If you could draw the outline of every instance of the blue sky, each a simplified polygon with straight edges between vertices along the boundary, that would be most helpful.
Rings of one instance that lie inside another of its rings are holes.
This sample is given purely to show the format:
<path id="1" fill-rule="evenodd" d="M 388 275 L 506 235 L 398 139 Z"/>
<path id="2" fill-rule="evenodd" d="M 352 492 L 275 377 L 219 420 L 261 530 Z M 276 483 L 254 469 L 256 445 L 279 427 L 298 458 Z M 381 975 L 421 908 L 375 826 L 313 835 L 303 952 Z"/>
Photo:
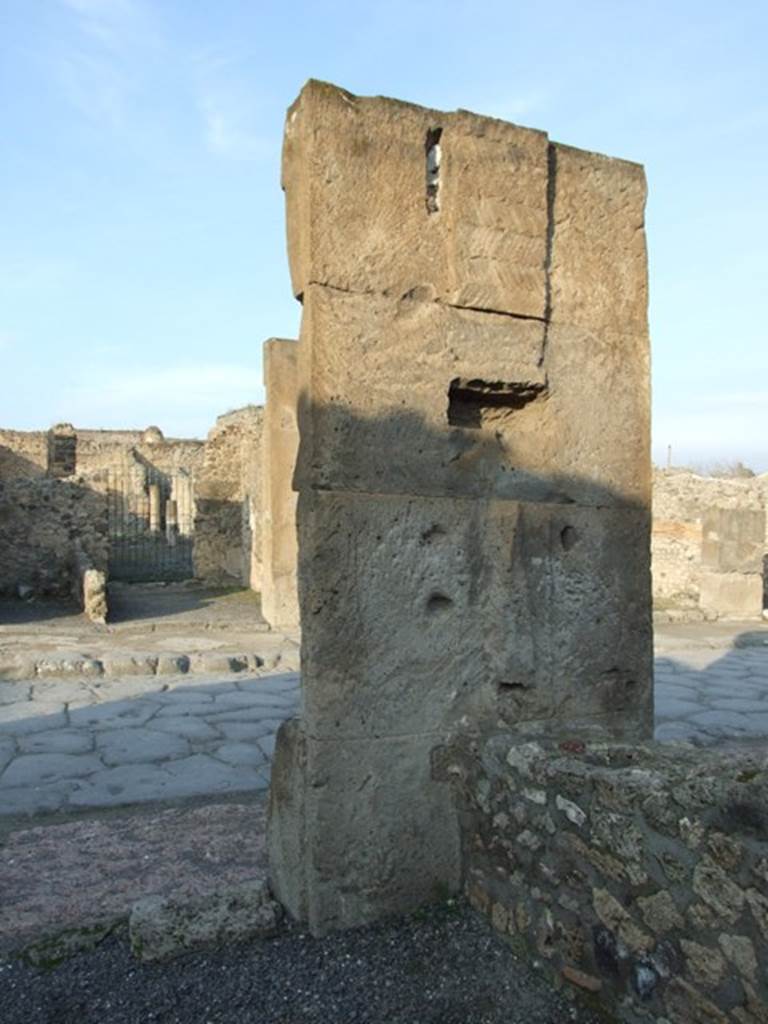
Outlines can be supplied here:
<path id="1" fill-rule="evenodd" d="M 768 347 L 764 306 L 768 293 L 768 177 L 768 4 L 755 2 L 516 2 L 264 3 L 240 0 L 0 0 L 0 357 L 3 369 L 1 425 L 32 430 L 64 419 L 85 426 L 139 426 L 156 422 L 167 434 L 203 436 L 218 412 L 261 398 L 261 341 L 270 336 L 295 337 L 301 311 L 290 295 L 278 165 L 284 112 L 308 76 L 327 79 L 360 94 L 386 94 L 444 109 L 464 107 L 546 130 L 557 140 L 645 163 L 650 187 L 647 217 L 651 270 L 655 458 L 665 462 L 668 443 L 677 463 L 741 459 L 761 471 L 768 470 Z"/>

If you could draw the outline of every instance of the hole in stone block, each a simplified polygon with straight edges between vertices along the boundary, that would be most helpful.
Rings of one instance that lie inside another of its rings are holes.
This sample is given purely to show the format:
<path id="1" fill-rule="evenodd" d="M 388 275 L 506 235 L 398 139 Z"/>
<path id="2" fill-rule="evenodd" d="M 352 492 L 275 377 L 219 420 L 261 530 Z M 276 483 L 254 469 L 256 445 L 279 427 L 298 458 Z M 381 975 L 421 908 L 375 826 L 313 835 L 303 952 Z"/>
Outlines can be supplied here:
<path id="1" fill-rule="evenodd" d="M 452 599 L 446 595 L 438 592 L 433 592 L 427 600 L 426 609 L 428 614 L 438 614 L 443 613 L 450 609 L 453 605 Z"/>
<path id="2" fill-rule="evenodd" d="M 562 529 L 560 534 L 561 544 L 564 550 L 568 551 L 571 550 L 578 540 L 578 535 L 576 530 L 571 526 L 567 526 Z"/>
<path id="3" fill-rule="evenodd" d="M 427 131 L 425 140 L 426 168 L 426 209 L 429 214 L 437 213 L 439 209 L 440 173 L 441 152 L 440 141 L 442 134 L 442 128 L 432 128 Z"/>
<path id="4" fill-rule="evenodd" d="M 445 536 L 446 532 L 444 528 L 439 524 L 434 524 L 421 534 L 420 542 L 422 546 L 431 544 L 439 538 Z"/>
<path id="5" fill-rule="evenodd" d="M 501 692 L 526 689 L 529 688 L 525 682 L 517 680 L 502 680 L 498 682 L 498 690 Z"/>
<path id="6" fill-rule="evenodd" d="M 486 425 L 497 425 L 499 421 L 507 418 L 514 412 L 519 410 L 546 393 L 546 384 L 540 382 L 524 381 L 513 382 L 495 381 L 487 381 L 479 379 L 454 378 L 449 385 L 448 421 L 450 425 L 468 428 L 480 428 Z"/>

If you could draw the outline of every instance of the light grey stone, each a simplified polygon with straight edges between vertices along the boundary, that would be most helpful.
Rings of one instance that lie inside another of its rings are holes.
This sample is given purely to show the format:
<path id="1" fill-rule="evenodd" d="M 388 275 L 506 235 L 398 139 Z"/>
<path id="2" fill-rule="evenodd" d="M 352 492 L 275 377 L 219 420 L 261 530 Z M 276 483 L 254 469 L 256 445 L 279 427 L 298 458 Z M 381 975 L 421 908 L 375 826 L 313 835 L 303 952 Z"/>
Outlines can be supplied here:
<path id="1" fill-rule="evenodd" d="M 208 793 L 238 792 L 265 788 L 266 783 L 263 772 L 250 766 L 225 764 L 206 754 L 194 754 L 189 757 L 171 762 L 167 762 L 164 766 L 173 780 L 169 788 L 175 796 L 200 795 Z"/>
<path id="2" fill-rule="evenodd" d="M 0 706 L 0 734 L 21 735 L 33 733 L 51 729 L 58 729 L 66 727 L 68 723 L 64 704 L 60 702 L 46 701 L 26 701 Z"/>
<path id="3" fill-rule="evenodd" d="M 103 659 L 104 673 L 110 676 L 129 676 L 133 675 L 148 676 L 154 675 L 157 669 L 158 659 L 156 655 L 140 654 L 116 654 L 107 656 Z"/>
<path id="4" fill-rule="evenodd" d="M 29 700 L 32 687 L 30 682 L 22 681 L 0 681 L 0 705 L 10 704 Z"/>
<path id="5" fill-rule="evenodd" d="M 164 704 L 157 713 L 157 719 L 170 717 L 191 716 L 203 716 L 208 717 L 211 713 L 214 706 L 212 702 L 206 703 L 193 697 L 186 701 L 180 700 L 172 704 Z"/>
<path id="6" fill-rule="evenodd" d="M 80 807 L 115 806 L 169 798 L 177 795 L 174 791 L 174 780 L 163 766 L 155 764 L 136 764 L 102 770 L 87 780 L 82 780 L 74 786 L 68 800 L 70 807 Z"/>
<path id="7" fill-rule="evenodd" d="M 239 721 L 219 720 L 217 726 L 219 730 L 227 739 L 240 741 L 251 740 L 258 740 L 263 750 L 264 744 L 260 741 L 275 735 L 281 723 L 281 719 L 267 718 L 247 722 Z"/>
<path id="8" fill-rule="evenodd" d="M 2 784 L 11 788 L 25 786 L 36 786 L 63 780 L 88 776 L 103 770 L 103 765 L 99 757 L 91 752 L 83 754 L 21 754 L 14 758 L 5 770 L 2 777 Z"/>
<path id="9" fill-rule="evenodd" d="M 149 729 L 174 734 L 190 740 L 212 740 L 221 739 L 221 733 L 203 720 L 194 716 L 164 717 L 157 716 L 145 727 Z"/>
<path id="10" fill-rule="evenodd" d="M 142 700 L 124 700 L 78 709 L 71 713 L 72 724 L 78 728 L 92 728 L 98 730 L 132 726 L 145 725 L 158 711 L 158 705 Z"/>
<path id="11" fill-rule="evenodd" d="M 85 657 L 71 657 L 67 658 L 43 658 L 36 663 L 36 675 L 41 676 L 101 676 L 103 671 L 103 666 L 101 660 Z"/>
<path id="12" fill-rule="evenodd" d="M 265 763 L 266 757 L 260 746 L 255 743 L 230 742 L 222 744 L 215 749 L 214 753 L 215 757 L 228 763 L 238 765 L 248 765 L 256 767 Z"/>
<path id="13" fill-rule="evenodd" d="M 36 753 L 65 754 L 80 754 L 92 751 L 94 746 L 92 734 L 85 730 L 63 729 L 42 732 L 20 737 L 18 743 L 20 752 L 30 754 Z"/>
<path id="14" fill-rule="evenodd" d="M 5 768 L 17 753 L 16 743 L 13 738 L 8 737 L 0 739 L 0 776 Z"/>
<path id="15" fill-rule="evenodd" d="M 0 816 L 25 814 L 30 816 L 36 814 L 57 811 L 66 805 L 70 793 L 76 784 L 70 780 L 53 784 L 31 787 L 26 786 L 9 788 L 0 785 Z"/>
<path id="16" fill-rule="evenodd" d="M 156 672 L 158 676 L 185 674 L 189 672 L 190 666 L 190 658 L 186 655 L 182 654 L 178 655 L 171 655 L 165 654 L 158 656 Z"/>
<path id="17" fill-rule="evenodd" d="M 238 691 L 234 693 L 224 693 L 215 697 L 215 711 L 222 711 L 243 708 L 262 708 L 267 709 L 274 708 L 283 710 L 293 708 L 295 703 L 291 697 L 266 693 L 262 694 L 251 691 L 245 692 Z"/>
<path id="18" fill-rule="evenodd" d="M 178 735 L 134 726 L 134 728 L 100 731 L 96 737 L 97 749 L 106 764 L 110 766 L 161 761 L 167 759 L 183 757 L 189 754 L 188 740 Z"/>
<path id="19" fill-rule="evenodd" d="M 129 934 L 132 951 L 140 959 L 146 961 L 165 960 L 186 952 L 236 942 L 248 941 L 258 937 L 274 934 L 282 916 L 282 908 L 271 898 L 266 882 L 257 880 L 201 897 L 186 900 L 157 897 L 147 897 L 135 904 L 129 917 Z"/>
<path id="20" fill-rule="evenodd" d="M 212 694 L 201 688 L 190 687 L 186 685 L 185 686 L 166 690 L 157 694 L 155 699 L 165 706 L 177 706 L 192 703 L 201 704 L 205 703 L 212 704 L 214 699 Z"/>

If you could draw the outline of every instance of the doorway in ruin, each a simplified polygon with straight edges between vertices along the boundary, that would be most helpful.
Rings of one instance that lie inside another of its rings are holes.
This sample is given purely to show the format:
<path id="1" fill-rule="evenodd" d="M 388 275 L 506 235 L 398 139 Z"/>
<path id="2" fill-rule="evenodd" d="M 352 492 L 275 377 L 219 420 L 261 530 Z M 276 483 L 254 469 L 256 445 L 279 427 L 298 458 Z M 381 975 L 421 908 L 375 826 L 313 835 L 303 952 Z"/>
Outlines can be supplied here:
<path id="1" fill-rule="evenodd" d="M 170 476 L 146 465 L 109 468 L 107 483 L 109 550 L 108 574 L 110 579 L 123 582 L 167 582 L 188 580 L 193 577 L 194 506 L 191 477 L 183 473 Z"/>

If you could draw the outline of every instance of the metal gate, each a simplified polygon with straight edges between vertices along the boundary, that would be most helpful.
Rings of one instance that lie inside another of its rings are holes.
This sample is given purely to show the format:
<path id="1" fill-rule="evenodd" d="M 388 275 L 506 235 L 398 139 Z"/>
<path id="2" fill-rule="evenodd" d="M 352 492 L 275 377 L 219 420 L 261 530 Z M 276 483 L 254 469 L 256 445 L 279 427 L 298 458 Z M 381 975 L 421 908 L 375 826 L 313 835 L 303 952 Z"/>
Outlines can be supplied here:
<path id="1" fill-rule="evenodd" d="M 109 578 L 129 582 L 176 581 L 191 578 L 194 574 L 193 555 L 194 507 L 191 478 L 185 473 L 165 474 L 152 467 L 134 463 L 108 469 Z"/>

